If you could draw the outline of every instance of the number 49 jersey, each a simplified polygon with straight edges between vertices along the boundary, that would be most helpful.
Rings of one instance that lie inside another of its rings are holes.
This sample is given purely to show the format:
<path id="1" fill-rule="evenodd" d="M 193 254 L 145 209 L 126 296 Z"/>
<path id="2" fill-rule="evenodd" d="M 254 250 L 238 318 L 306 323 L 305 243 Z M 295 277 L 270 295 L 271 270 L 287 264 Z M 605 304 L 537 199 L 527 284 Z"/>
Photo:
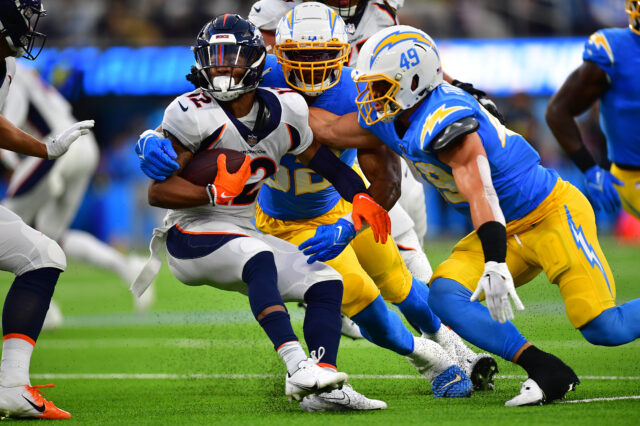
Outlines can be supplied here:
<path id="1" fill-rule="evenodd" d="M 177 138 L 180 143 L 194 154 L 216 148 L 224 148 L 240 151 L 251 158 L 251 174 L 242 193 L 228 205 L 207 205 L 191 208 L 170 210 L 165 218 L 165 226 L 199 220 L 208 217 L 234 223 L 240 226 L 251 227 L 250 222 L 254 215 L 257 196 L 264 180 L 276 173 L 281 158 L 288 153 L 295 155 L 302 153 L 311 145 L 313 137 L 308 122 L 308 107 L 302 96 L 288 89 L 283 90 L 259 88 L 256 92 L 256 98 L 252 112 L 265 118 L 252 130 L 220 106 L 214 98 L 202 89 L 179 96 L 166 109 L 162 125 L 163 129 Z"/>
<path id="2" fill-rule="evenodd" d="M 551 192 L 558 178 L 558 174 L 541 166 L 539 155 L 522 136 L 506 128 L 494 117 L 490 114 L 469 94 L 447 83 L 442 83 L 423 100 L 421 104 L 411 117 L 410 127 L 402 137 L 398 136 L 393 122 L 389 123 L 378 122 L 368 127 L 359 115 L 360 126 L 368 129 L 393 150 L 407 160 L 415 175 L 432 184 L 451 205 L 466 216 L 470 217 L 469 204 L 459 192 L 449 166 L 439 160 L 432 144 L 438 135 L 450 125 L 468 117 L 473 117 L 479 124 L 476 130 L 482 142 L 490 165 L 492 181 L 498 196 L 501 208 L 507 222 L 523 217 L 537 207 Z"/>

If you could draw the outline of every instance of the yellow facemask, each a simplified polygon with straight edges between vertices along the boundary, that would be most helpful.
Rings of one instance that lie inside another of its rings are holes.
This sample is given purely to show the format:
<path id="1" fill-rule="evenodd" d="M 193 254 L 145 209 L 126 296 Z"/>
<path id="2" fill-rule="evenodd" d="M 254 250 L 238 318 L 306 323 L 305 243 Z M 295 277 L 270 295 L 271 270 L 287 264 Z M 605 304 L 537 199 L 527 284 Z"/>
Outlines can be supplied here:
<path id="1" fill-rule="evenodd" d="M 400 83 L 382 74 L 376 74 L 374 75 L 359 77 L 356 81 L 357 85 L 358 95 L 355 100 L 360 114 L 367 125 L 371 125 L 382 120 L 387 121 L 400 112 L 401 108 L 395 98 L 400 88 Z M 374 97 L 374 85 L 384 83 L 389 83 L 389 87 L 384 94 Z M 380 105 L 377 111 L 375 105 Z M 360 87 L 365 84 L 364 88 Z"/>
<path id="2" fill-rule="evenodd" d="M 292 88 L 308 94 L 319 94 L 334 86 L 338 83 L 344 64 L 348 61 L 350 46 L 335 39 L 327 42 L 295 42 L 291 40 L 275 45 L 274 49 L 277 60 L 281 64 L 286 81 Z"/>
<path id="3" fill-rule="evenodd" d="M 640 36 L 640 0 L 625 0 L 625 11 L 629 16 L 629 22 L 630 22 L 629 26 L 632 31 Z"/>

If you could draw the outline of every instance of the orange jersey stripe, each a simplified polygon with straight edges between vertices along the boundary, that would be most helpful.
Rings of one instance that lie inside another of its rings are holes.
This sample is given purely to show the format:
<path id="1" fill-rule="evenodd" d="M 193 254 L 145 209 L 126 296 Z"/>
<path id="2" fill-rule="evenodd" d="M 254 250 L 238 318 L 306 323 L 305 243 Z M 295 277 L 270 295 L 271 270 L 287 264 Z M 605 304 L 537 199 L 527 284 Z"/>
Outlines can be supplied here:
<path id="1" fill-rule="evenodd" d="M 15 333 L 11 333 L 3 336 L 3 341 L 14 338 L 21 339 L 26 341 L 32 345 L 35 346 L 35 341 L 31 338 L 30 337 L 23 334 Z"/>

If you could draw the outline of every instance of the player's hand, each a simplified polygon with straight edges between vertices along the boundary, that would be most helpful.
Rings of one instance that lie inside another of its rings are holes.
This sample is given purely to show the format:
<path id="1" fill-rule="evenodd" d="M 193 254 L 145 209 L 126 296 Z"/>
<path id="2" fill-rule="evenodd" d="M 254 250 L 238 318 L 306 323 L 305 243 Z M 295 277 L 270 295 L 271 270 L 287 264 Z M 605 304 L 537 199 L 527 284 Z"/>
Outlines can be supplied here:
<path id="1" fill-rule="evenodd" d="M 479 281 L 476 289 L 470 299 L 472 302 L 478 300 L 483 291 L 485 294 L 487 305 L 493 320 L 503 323 L 508 319 L 513 320 L 513 311 L 509 300 L 509 296 L 512 298 L 515 305 L 518 310 L 524 310 L 524 306 L 518 296 L 515 289 L 513 280 L 506 263 L 498 263 L 494 261 L 485 262 L 485 268 L 482 276 Z"/>
<path id="2" fill-rule="evenodd" d="M 226 154 L 220 154 L 217 158 L 217 173 L 212 187 L 217 205 L 227 205 L 237 196 L 243 191 L 245 184 L 251 175 L 251 171 L 250 164 L 251 160 L 249 156 L 245 156 L 244 162 L 238 170 L 234 173 L 229 173 L 226 166 Z"/>
<path id="3" fill-rule="evenodd" d="M 458 80 L 453 80 L 452 85 L 460 88 L 470 94 L 491 114 L 499 120 L 501 124 L 505 124 L 506 122 L 502 114 L 501 114 L 493 100 L 487 96 L 486 92 L 483 91 L 476 88 L 470 83 L 462 82 Z"/>
<path id="4" fill-rule="evenodd" d="M 169 139 L 165 138 L 162 134 L 153 130 L 147 130 L 140 135 L 136 145 L 135 150 L 140 160 L 140 168 L 148 177 L 159 181 L 163 181 L 179 169 L 180 165 L 175 160 L 177 155 Z"/>
<path id="5" fill-rule="evenodd" d="M 353 208 L 352 212 L 352 216 L 356 232 L 361 229 L 363 220 L 371 226 L 374 236 L 376 242 L 386 243 L 387 237 L 391 230 L 391 224 L 389 216 L 386 210 L 376 203 L 369 194 L 363 192 L 355 195 L 352 201 Z"/>
<path id="6" fill-rule="evenodd" d="M 316 261 L 325 261 L 330 260 L 338 256 L 357 234 L 353 224 L 347 220 L 341 218 L 335 224 L 318 226 L 315 235 L 302 243 L 298 247 L 305 255 L 310 256 L 306 261 L 310 264 Z"/>
<path id="7" fill-rule="evenodd" d="M 81 136 L 88 134 L 91 128 L 93 128 L 95 123 L 94 120 L 84 120 L 86 121 L 77 122 L 50 140 L 45 143 L 49 160 L 58 158 L 66 153 L 72 143 L 76 141 Z"/>
<path id="8" fill-rule="evenodd" d="M 619 195 L 613 185 L 624 186 L 624 183 L 618 179 L 609 172 L 595 165 L 584 172 L 587 182 L 587 186 L 588 194 L 596 210 L 603 210 L 608 213 L 612 213 L 616 211 L 621 207 L 621 203 Z"/>

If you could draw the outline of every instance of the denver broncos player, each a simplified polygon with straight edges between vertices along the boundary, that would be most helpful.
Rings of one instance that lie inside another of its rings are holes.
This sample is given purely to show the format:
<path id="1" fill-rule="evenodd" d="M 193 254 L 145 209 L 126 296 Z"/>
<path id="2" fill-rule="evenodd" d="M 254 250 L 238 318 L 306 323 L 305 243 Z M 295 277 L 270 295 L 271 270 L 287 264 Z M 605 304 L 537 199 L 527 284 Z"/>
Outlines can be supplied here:
<path id="1" fill-rule="evenodd" d="M 399 249 L 404 261 L 414 277 L 424 282 L 429 280 L 433 271 L 425 253 L 423 244 L 427 229 L 424 188 L 411 174 L 405 163 L 400 163 L 402 177 L 400 198 L 389 212 L 392 223 L 392 235 Z M 359 51 L 366 39 L 381 29 L 398 24 L 396 10 L 404 4 L 403 0 L 327 0 L 319 2 L 325 4 L 341 16 L 346 23 L 345 33 L 350 47 L 346 60 L 349 65 L 355 65 Z M 303 2 L 299 0 L 292 1 L 282 0 L 260 0 L 252 7 L 249 18 L 263 33 L 268 45 L 274 45 L 276 34 L 276 27 L 286 13 Z M 343 332 L 353 337 L 353 331 L 349 331 L 349 321 L 343 321 Z M 313 90 L 308 90 L 309 94 L 314 95 Z"/>
<path id="2" fill-rule="evenodd" d="M 546 113 L 546 120 L 554 135 L 569 156 L 586 177 L 588 194 L 595 208 L 611 212 L 616 211 L 622 202 L 623 209 L 640 219 L 640 134 L 635 127 L 640 114 L 640 83 L 637 78 L 640 67 L 640 0 L 625 0 L 625 10 L 629 17 L 629 28 L 602 29 L 591 35 L 585 45 L 582 65 L 571 74 L 549 102 Z M 608 157 L 611 163 L 610 172 L 599 167 L 584 145 L 574 118 L 590 108 L 598 99 L 600 103 L 600 125 L 606 137 Z"/>
<path id="3" fill-rule="evenodd" d="M 2 315 L 3 342 L 0 369 L 0 417 L 61 419 L 70 418 L 71 414 L 58 408 L 50 401 L 44 399 L 39 389 L 53 385 L 32 386 L 29 377 L 29 368 L 32 354 L 53 294 L 59 275 L 66 267 L 66 259 L 62 250 L 54 241 L 25 224 L 16 214 L 0 206 L 0 269 L 14 273 L 16 276 L 6 297 Z M 40 0 L 0 0 L 0 109 L 4 103 L 16 70 L 15 56 L 34 60 L 38 55 L 46 36 L 35 31 L 39 18 L 46 13 Z M 4 117 L 0 115 L 0 148 L 36 157 L 55 159 L 64 154 L 72 143 L 88 132 L 94 124 L 92 120 L 73 124 L 57 136 L 43 143 L 16 128 Z"/>
<path id="4" fill-rule="evenodd" d="M 291 90 L 257 89 L 264 67 L 266 51 L 261 34 L 253 24 L 237 15 L 224 14 L 207 23 L 199 33 L 194 51 L 201 88 L 178 97 L 166 109 L 162 125 L 177 154 L 177 162 L 184 167 L 198 152 L 215 148 L 227 148 L 243 152 L 246 156 L 244 163 L 236 173 L 227 173 L 224 154 L 218 157 L 218 171 L 213 183 L 205 187 L 197 186 L 175 174 L 163 181 L 153 181 L 149 188 L 149 201 L 152 205 L 169 209 L 162 228 L 155 230 L 151 244 L 152 258 L 131 289 L 139 295 L 159 269 L 158 248 L 166 243 L 168 264 L 174 276 L 187 285 L 208 285 L 222 289 L 247 293 L 253 314 L 263 328 L 287 367 L 286 394 L 296 400 L 310 393 L 342 386 L 347 377 L 335 368 L 340 334 L 340 305 L 342 297 L 341 275 L 325 264 L 310 265 L 294 245 L 275 237 L 258 233 L 252 225 L 258 192 L 265 180 L 276 173 L 282 156 L 290 153 L 331 181 L 345 198 L 354 203 L 353 218 L 356 223 L 364 219 L 383 243 L 389 231 L 389 220 L 385 210 L 374 202 L 357 173 L 341 162 L 326 148 L 312 143 L 312 134 L 308 124 L 308 109 L 302 97 Z M 304 328 L 305 339 L 312 356 L 308 359 L 292 329 L 283 301 L 305 301 L 307 305 Z"/>
<path id="5" fill-rule="evenodd" d="M 458 362 L 484 386 L 489 386 L 496 362 L 489 356 L 478 356 L 466 347 L 459 337 L 442 325 L 427 305 L 428 289 L 424 283 L 414 280 L 404 264 L 392 239 L 385 244 L 377 244 L 370 229 L 357 235 L 348 218 L 352 210 L 351 205 L 343 201 L 334 186 L 292 155 L 284 155 L 281 160 L 278 172 L 259 192 L 256 224 L 259 230 L 298 245 L 313 236 L 318 226 L 326 231 L 325 239 L 347 247 L 337 258 L 327 262 L 342 275 L 344 284 L 342 311 L 358 324 L 367 338 L 378 345 L 407 356 L 417 369 L 433 382 L 434 396 L 467 396 L 470 390 L 467 376 L 454 365 Z M 357 110 L 354 103 L 356 88 L 348 73 L 342 73 L 342 64 L 348 53 L 344 24 L 337 14 L 320 3 L 309 2 L 300 5 L 286 14 L 278 28 L 276 51 L 283 68 L 270 56 L 267 63 L 273 70 L 265 76 L 262 85 L 287 88 L 283 66 L 307 83 L 292 79 L 288 83 L 306 98 L 307 103 L 341 114 Z M 369 190 L 385 204 L 393 203 L 398 196 L 385 184 L 390 180 L 399 178 L 392 165 L 390 172 L 387 159 L 392 153 L 384 149 L 366 153 L 362 164 L 365 172 L 370 171 L 375 177 Z M 339 409 L 378 409 L 384 406 L 363 398 L 355 398 L 352 391 L 346 387 L 341 390 L 306 398 L 300 403 L 303 409 L 313 411 Z M 448 349 L 448 353 L 434 341 L 413 337 L 395 313 L 387 309 L 384 299 L 394 302 L 407 318 Z M 353 149 L 337 153 L 344 164 L 352 165 L 356 154 Z M 158 144 L 157 140 L 147 138 L 145 145 Z M 456 374 L 465 380 L 456 383 Z M 310 263 L 324 258 L 311 257 Z M 314 42 L 309 41 L 308 36 L 316 37 Z"/>
<path id="6" fill-rule="evenodd" d="M 513 284 L 524 284 L 543 271 L 559 288 L 570 320 L 589 342 L 600 345 L 620 345 L 640 337 L 640 299 L 616 307 L 614 278 L 598 243 L 593 211 L 588 202 L 576 188 L 560 179 L 555 172 L 541 167 L 539 156 L 521 136 L 505 128 L 467 93 L 443 81 L 439 55 L 434 41 L 420 30 L 405 25 L 381 31 L 364 45 L 353 78 L 364 86 L 358 96 L 359 125 L 353 115 L 338 117 L 314 108 L 313 126 L 324 130 L 314 136 L 323 142 L 340 141 L 339 145 L 373 147 L 379 144 L 374 135 L 410 162 L 415 173 L 434 186 L 451 205 L 471 218 L 476 229 L 457 244 L 449 258 L 435 269 L 431 284 L 429 303 L 439 317 L 469 342 L 524 367 L 529 376 L 518 396 L 507 402 L 509 406 L 545 403 L 562 397 L 579 382 L 575 373 L 559 359 L 530 344 L 508 319 L 513 317 L 509 296 L 523 309 Z M 488 309 L 476 302 L 482 293 L 486 296 Z"/>

